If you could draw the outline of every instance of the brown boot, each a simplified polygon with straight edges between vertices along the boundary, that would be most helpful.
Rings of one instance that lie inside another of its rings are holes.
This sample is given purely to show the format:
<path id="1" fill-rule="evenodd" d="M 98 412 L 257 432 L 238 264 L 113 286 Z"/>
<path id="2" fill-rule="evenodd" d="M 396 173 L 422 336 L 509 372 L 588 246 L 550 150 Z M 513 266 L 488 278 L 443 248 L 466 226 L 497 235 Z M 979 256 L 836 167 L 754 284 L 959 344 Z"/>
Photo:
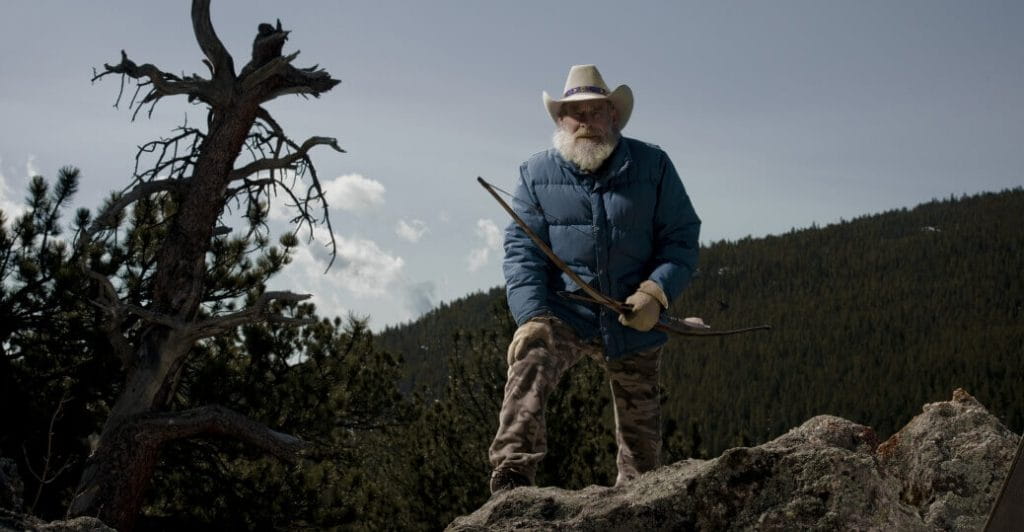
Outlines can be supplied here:
<path id="1" fill-rule="evenodd" d="M 525 476 L 517 472 L 507 469 L 501 469 L 493 472 L 490 481 L 490 490 L 492 495 L 502 491 L 508 490 L 523 486 L 528 486 L 532 485 L 529 479 Z"/>

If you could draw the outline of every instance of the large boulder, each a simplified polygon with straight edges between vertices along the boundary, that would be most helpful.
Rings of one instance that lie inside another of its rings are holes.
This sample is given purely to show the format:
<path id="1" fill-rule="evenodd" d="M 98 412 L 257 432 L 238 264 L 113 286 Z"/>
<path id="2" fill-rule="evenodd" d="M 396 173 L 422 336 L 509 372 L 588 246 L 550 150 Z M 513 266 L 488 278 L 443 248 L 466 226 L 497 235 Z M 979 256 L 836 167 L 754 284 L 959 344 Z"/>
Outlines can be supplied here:
<path id="1" fill-rule="evenodd" d="M 520 488 L 496 495 L 473 514 L 455 519 L 448 531 L 496 530 L 794 530 L 981 530 L 1013 459 L 1019 438 L 965 391 L 957 389 L 951 401 L 925 405 L 922 413 L 882 444 L 871 428 L 835 416 L 817 416 L 769 443 L 754 447 L 730 449 L 714 460 L 686 460 L 657 469 L 620 488 L 593 486 L 577 491 L 554 488 Z"/>

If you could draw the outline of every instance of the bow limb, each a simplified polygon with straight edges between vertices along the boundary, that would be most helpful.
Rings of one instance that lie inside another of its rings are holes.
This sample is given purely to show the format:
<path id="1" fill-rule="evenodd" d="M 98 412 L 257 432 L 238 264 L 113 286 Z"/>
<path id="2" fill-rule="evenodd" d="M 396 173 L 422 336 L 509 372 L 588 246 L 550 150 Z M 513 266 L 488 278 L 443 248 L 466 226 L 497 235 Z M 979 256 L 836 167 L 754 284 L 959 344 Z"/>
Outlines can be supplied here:
<path id="1" fill-rule="evenodd" d="M 481 177 L 477 177 L 478 182 L 485 188 L 513 219 L 516 223 L 525 233 L 552 262 L 596 302 L 620 314 L 628 312 L 630 307 L 599 292 L 584 281 L 563 262 L 550 248 L 526 223 L 495 191 L 492 186 Z"/>
<path id="2" fill-rule="evenodd" d="M 562 296 L 598 304 L 610 309 L 619 314 L 624 314 L 632 310 L 630 305 L 620 302 L 601 293 L 585 282 L 562 261 L 550 248 L 526 223 L 495 191 L 491 185 L 478 175 L 477 180 L 494 198 L 512 218 L 525 233 L 550 260 L 585 292 L 586 296 L 563 292 L 558 293 Z M 767 325 L 763 325 L 739 329 L 715 331 L 696 330 L 684 324 L 677 318 L 667 317 L 659 321 L 653 328 L 666 332 L 686 336 L 724 336 L 772 328 Z"/>
<path id="3" fill-rule="evenodd" d="M 685 336 L 724 336 L 749 332 L 760 330 L 767 330 L 772 328 L 768 325 L 761 325 L 736 329 L 722 330 L 716 330 L 712 331 L 704 328 L 697 328 L 686 323 L 685 320 L 670 316 L 663 316 L 654 327 L 654 329 L 673 334 Z M 559 292 L 558 295 L 564 298 L 594 304 L 599 302 L 587 296 L 569 292 Z"/>

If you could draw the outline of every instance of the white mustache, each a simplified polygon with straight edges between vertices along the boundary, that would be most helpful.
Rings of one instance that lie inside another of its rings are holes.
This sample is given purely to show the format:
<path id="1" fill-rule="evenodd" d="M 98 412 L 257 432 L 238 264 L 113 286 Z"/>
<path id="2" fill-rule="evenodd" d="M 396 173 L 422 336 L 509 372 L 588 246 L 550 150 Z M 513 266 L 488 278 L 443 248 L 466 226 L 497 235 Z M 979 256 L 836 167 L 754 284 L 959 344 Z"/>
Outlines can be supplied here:
<path id="1" fill-rule="evenodd" d="M 584 137 L 598 137 L 603 139 L 607 136 L 607 132 L 599 128 L 588 126 L 581 126 L 574 132 L 573 137 L 574 139 L 578 139 Z"/>

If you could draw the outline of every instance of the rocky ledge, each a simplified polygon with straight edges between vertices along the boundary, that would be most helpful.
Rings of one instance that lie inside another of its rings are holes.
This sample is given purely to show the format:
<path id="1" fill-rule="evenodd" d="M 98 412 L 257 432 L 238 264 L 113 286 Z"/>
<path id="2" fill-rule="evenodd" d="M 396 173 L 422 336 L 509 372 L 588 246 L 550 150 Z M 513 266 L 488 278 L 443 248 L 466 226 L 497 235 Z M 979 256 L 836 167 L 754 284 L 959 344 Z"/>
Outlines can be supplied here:
<path id="1" fill-rule="evenodd" d="M 626 486 L 615 488 L 593 486 L 576 491 L 553 488 L 520 488 L 497 495 L 472 514 L 458 518 L 447 528 L 452 531 L 501 530 L 850 530 L 981 530 L 1015 455 L 1019 439 L 967 392 L 957 389 L 951 401 L 926 404 L 922 413 L 882 444 L 872 429 L 835 416 L 817 416 L 773 441 L 755 447 L 730 449 L 716 459 L 683 461 L 654 470 Z"/>

